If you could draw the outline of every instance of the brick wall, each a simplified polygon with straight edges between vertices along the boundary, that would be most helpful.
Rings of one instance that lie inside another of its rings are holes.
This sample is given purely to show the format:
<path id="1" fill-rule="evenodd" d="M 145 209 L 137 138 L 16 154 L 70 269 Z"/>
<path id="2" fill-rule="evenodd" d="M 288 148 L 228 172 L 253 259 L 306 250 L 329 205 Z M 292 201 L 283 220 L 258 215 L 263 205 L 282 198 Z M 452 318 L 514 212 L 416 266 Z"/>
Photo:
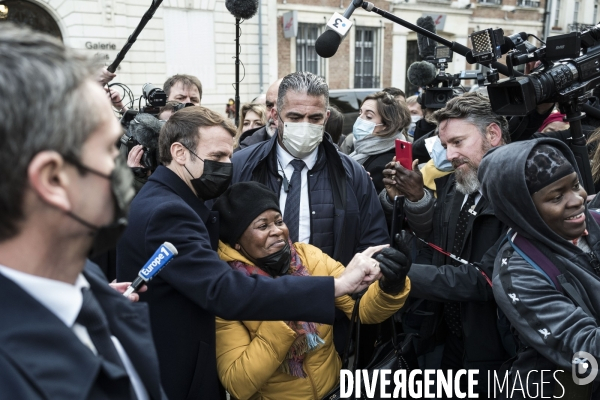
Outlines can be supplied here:
<path id="1" fill-rule="evenodd" d="M 393 54 L 393 24 L 389 24 L 385 23 L 384 26 L 384 42 L 383 46 L 384 50 L 384 57 L 382 69 L 382 77 L 381 81 L 382 83 L 381 87 L 387 87 L 391 86 L 391 80 L 392 72 L 393 64 L 392 66 Z"/>
<path id="2" fill-rule="evenodd" d="M 294 38 L 288 39 L 285 38 L 283 32 L 283 17 L 277 17 L 277 40 L 278 62 L 278 77 L 283 77 L 291 72 L 290 63 L 290 40 L 294 40 Z"/>

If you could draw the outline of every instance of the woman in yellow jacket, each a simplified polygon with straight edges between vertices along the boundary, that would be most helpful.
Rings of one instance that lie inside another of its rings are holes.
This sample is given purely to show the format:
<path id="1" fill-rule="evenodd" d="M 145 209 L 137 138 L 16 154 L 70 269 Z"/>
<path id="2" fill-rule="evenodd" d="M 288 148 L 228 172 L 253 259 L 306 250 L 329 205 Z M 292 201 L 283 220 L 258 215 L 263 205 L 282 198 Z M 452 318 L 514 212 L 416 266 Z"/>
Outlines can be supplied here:
<path id="1" fill-rule="evenodd" d="M 341 361 L 334 347 L 332 326 L 302 321 L 229 321 L 216 318 L 216 345 L 218 373 L 221 381 L 233 399 L 312 399 L 319 400 L 338 383 Z M 219 211 L 220 231 L 219 256 L 234 269 L 249 275 L 256 274 L 275 278 L 282 275 L 327 276 L 337 277 L 344 272 L 344 267 L 314 246 L 303 243 L 290 243 L 287 226 L 283 222 L 277 196 L 264 185 L 254 182 L 233 184 L 216 202 L 213 209 Z M 361 322 L 369 324 L 382 322 L 402 307 L 410 290 L 410 283 L 406 275 L 411 263 L 405 254 L 388 247 L 380 246 L 366 250 L 363 254 L 373 255 L 375 263 L 379 263 L 383 276 L 378 283 L 372 284 L 362 298 L 359 311 Z M 336 298 L 336 307 L 342 310 L 350 317 L 355 302 L 348 295 Z"/>

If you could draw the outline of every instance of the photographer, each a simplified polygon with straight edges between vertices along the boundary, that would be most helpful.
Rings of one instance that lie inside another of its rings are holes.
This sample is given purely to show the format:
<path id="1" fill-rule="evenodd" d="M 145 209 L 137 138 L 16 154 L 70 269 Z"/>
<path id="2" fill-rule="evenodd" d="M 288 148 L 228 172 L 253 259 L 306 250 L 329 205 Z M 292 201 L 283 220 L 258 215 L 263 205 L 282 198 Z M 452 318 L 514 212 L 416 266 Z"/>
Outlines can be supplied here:
<path id="1" fill-rule="evenodd" d="M 433 118 L 437 121 L 441 143 L 446 149 L 448 159 L 456 171 L 436 180 L 437 200 L 424 188 L 419 172 L 406 170 L 397 163 L 390 163 L 384 173 L 384 182 L 390 198 L 399 195 L 406 195 L 405 210 L 410 227 L 417 226 L 426 240 L 470 263 L 464 264 L 428 247 L 421 250 L 408 275 L 412 281 L 411 298 L 422 301 L 417 313 L 409 313 L 405 318 L 406 325 L 420 332 L 422 339 L 417 341 L 417 352 L 430 355 L 426 368 L 459 369 L 477 368 L 481 371 L 477 392 L 484 393 L 487 386 L 488 371 L 498 371 L 509 356 L 497 327 L 496 307 L 488 280 L 491 276 L 497 241 L 505 232 L 504 226 L 494 215 L 488 200 L 481 196 L 477 170 L 482 157 L 491 148 L 503 145 L 510 141 L 506 119 L 494 113 L 488 100 L 480 94 L 470 93 L 449 100 L 446 107 L 433 114 Z M 424 317 L 422 311 L 430 315 Z"/>

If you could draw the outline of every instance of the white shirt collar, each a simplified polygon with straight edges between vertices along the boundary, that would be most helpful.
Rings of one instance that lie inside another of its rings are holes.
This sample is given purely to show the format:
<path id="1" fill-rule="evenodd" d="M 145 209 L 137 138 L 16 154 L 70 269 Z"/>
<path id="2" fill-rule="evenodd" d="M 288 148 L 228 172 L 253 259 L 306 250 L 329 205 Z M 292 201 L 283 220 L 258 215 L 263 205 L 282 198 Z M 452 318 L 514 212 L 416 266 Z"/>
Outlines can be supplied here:
<path id="1" fill-rule="evenodd" d="M 80 311 L 82 303 L 82 288 L 90 288 L 89 283 L 80 272 L 74 285 L 63 282 L 34 275 L 15 270 L 0 264 L 0 273 L 17 284 L 31 296 L 48 309 L 69 327 L 72 327 Z"/>
<path id="2" fill-rule="evenodd" d="M 276 155 L 284 170 L 295 158 L 285 150 L 281 146 L 277 141 Z M 319 147 L 316 149 L 307 156 L 302 159 L 305 163 L 309 171 L 313 168 L 316 163 L 318 154 Z"/>

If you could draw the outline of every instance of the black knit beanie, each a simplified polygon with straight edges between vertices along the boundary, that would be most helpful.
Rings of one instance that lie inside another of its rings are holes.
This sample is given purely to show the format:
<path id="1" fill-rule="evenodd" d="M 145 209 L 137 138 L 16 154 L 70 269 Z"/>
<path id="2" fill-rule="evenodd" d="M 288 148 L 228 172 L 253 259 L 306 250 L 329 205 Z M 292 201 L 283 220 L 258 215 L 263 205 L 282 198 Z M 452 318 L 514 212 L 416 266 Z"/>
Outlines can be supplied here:
<path id="1" fill-rule="evenodd" d="M 527 186 L 530 194 L 532 194 L 568 175 L 576 171 L 560 150 L 548 144 L 541 144 L 534 147 L 531 151 L 526 161 L 525 174 Z"/>
<path id="2" fill-rule="evenodd" d="M 277 195 L 266 186 L 257 182 L 240 182 L 232 185 L 217 199 L 213 206 L 213 210 L 219 212 L 220 227 L 219 228 L 219 239 L 233 247 L 237 242 L 247 228 L 255 218 L 265 211 L 272 209 L 280 212 L 279 201 Z"/>

